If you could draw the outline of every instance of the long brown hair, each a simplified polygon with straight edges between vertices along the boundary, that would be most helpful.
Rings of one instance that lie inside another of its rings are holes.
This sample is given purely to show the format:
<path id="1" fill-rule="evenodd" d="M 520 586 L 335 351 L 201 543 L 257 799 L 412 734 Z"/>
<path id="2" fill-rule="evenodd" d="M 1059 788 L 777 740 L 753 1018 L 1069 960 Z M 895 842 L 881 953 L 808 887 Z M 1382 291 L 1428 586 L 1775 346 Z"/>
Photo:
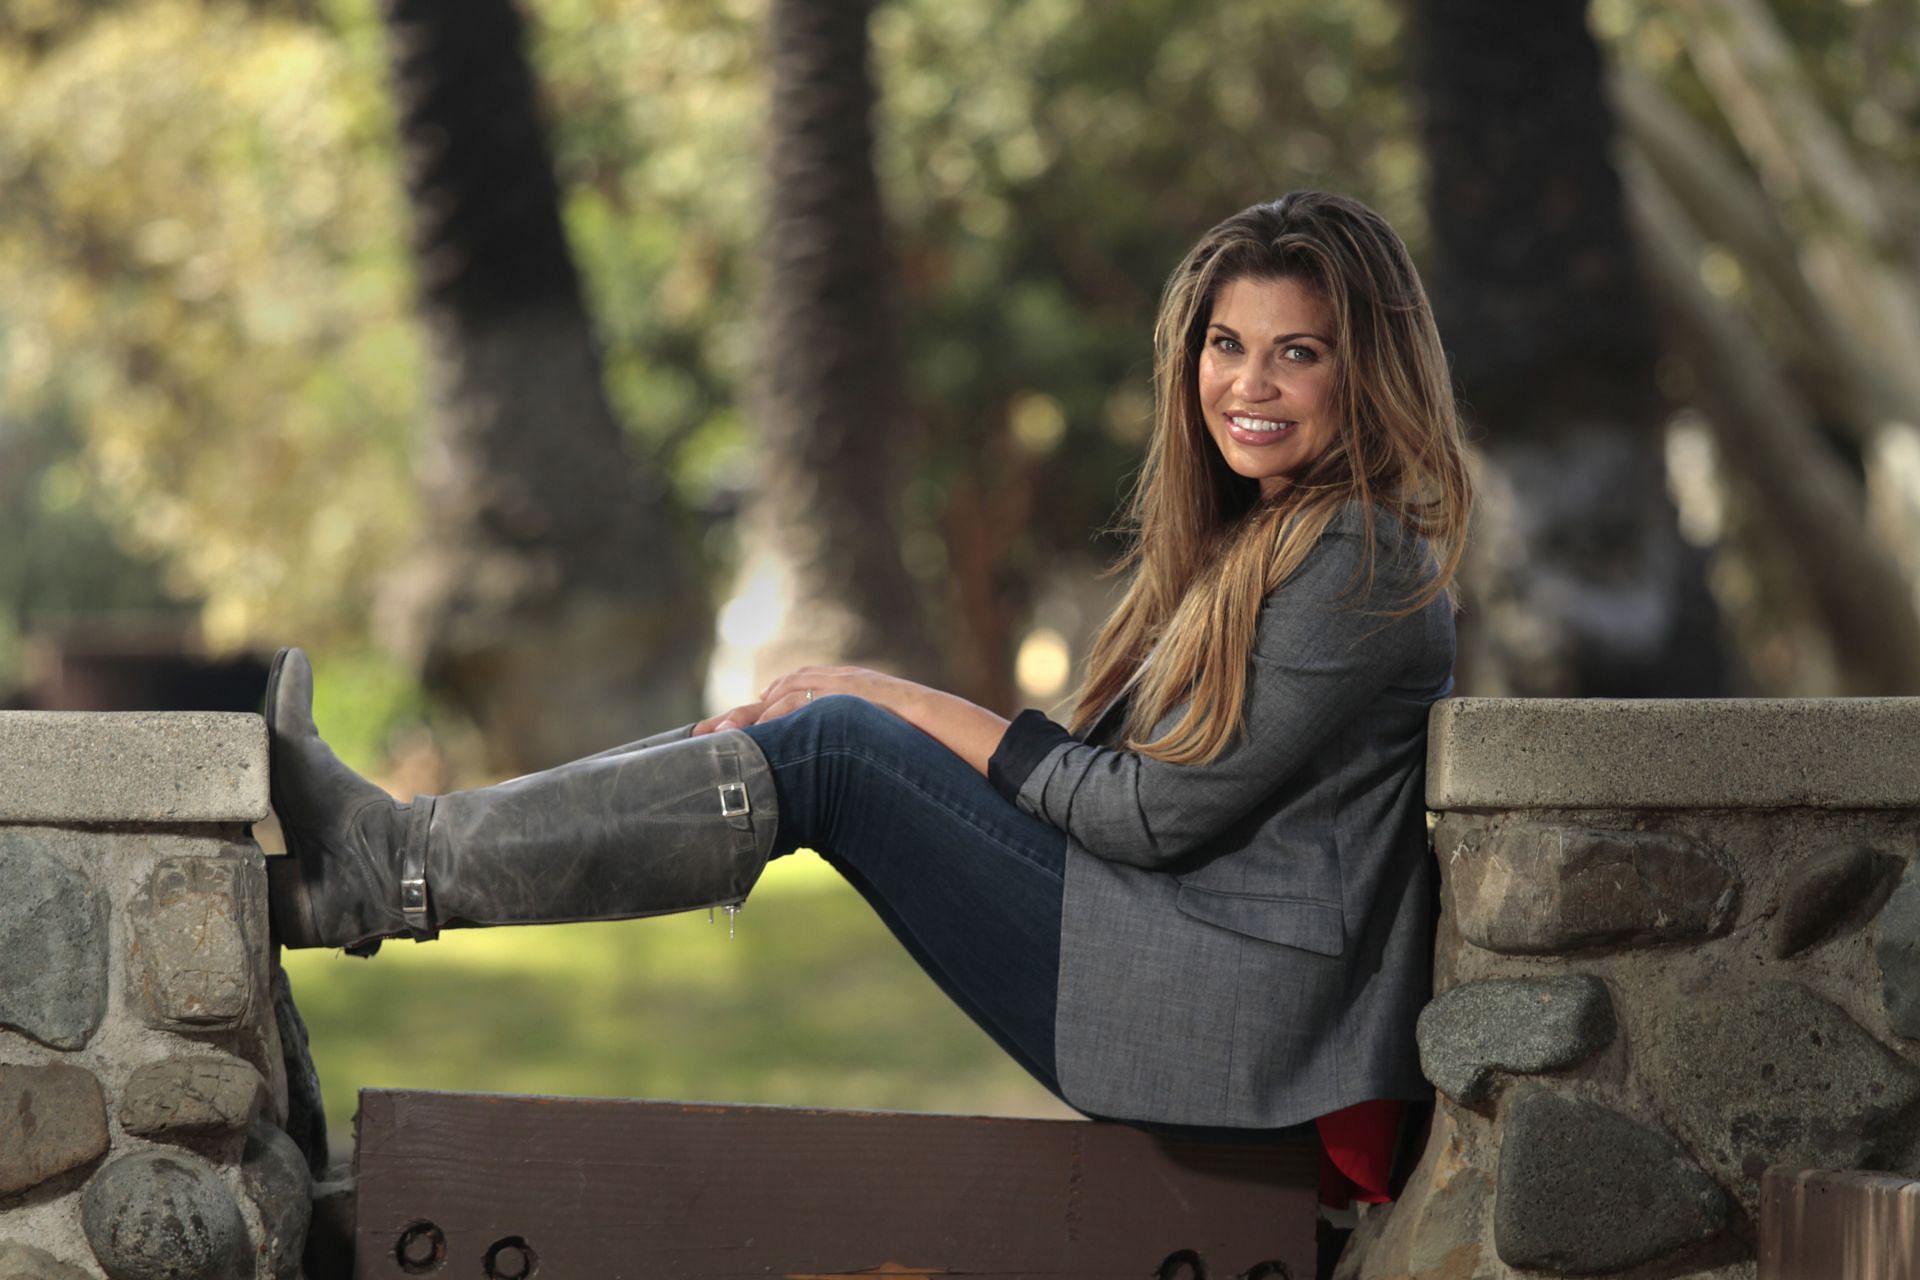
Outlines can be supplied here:
<path id="1" fill-rule="evenodd" d="M 1128 747 L 1169 763 L 1201 763 L 1215 758 L 1239 730 L 1258 615 L 1263 599 L 1299 567 L 1346 503 L 1393 517 L 1408 534 L 1425 539 L 1433 560 L 1387 615 L 1410 614 L 1451 589 L 1464 541 L 1471 492 L 1462 427 L 1430 304 L 1403 242 L 1379 214 L 1350 197 L 1300 190 L 1233 215 L 1205 234 L 1167 280 L 1156 325 L 1156 420 L 1147 455 L 1126 516 L 1133 542 L 1116 571 L 1132 573 L 1124 596 L 1096 639 L 1072 720 L 1083 732 L 1109 703 L 1135 683 L 1126 731 Z M 1227 284 L 1242 279 L 1297 281 L 1323 301 L 1332 323 L 1334 440 L 1280 492 L 1263 500 L 1258 482 L 1232 473 L 1208 434 L 1198 396 L 1198 363 L 1215 299 Z M 1354 595 L 1364 598 L 1372 588 L 1377 552 L 1372 519 L 1365 521 L 1363 565 Z M 1149 741 L 1154 726 L 1183 703 L 1185 712 L 1169 731 Z"/>

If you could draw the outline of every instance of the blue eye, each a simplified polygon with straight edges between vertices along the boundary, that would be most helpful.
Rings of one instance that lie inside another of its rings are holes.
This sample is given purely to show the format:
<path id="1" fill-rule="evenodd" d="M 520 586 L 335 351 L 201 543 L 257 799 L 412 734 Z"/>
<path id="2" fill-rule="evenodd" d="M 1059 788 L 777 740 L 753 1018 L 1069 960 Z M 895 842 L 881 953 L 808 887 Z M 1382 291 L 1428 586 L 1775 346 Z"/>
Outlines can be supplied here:
<path id="1" fill-rule="evenodd" d="M 1284 354 L 1288 360 L 1297 363 L 1310 363 L 1318 358 L 1317 353 L 1311 348 L 1299 345 L 1294 345 L 1286 348 Z"/>
<path id="2" fill-rule="evenodd" d="M 1240 347 L 1236 340 L 1225 335 L 1215 335 L 1211 341 L 1211 345 L 1222 351 L 1239 351 Z"/>

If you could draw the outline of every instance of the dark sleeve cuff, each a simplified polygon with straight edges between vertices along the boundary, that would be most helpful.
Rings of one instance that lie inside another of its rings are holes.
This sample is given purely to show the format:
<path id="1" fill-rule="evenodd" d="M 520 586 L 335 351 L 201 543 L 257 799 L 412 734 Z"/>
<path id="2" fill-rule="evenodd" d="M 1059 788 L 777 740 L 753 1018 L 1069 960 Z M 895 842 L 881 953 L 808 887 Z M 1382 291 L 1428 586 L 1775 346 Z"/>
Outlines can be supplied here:
<path id="1" fill-rule="evenodd" d="M 1066 729 L 1049 719 L 1041 711 L 1029 709 L 1020 713 L 1010 724 L 989 761 L 988 778 L 997 791 L 1011 803 L 1016 803 L 1020 791 L 1031 774 L 1044 758 L 1060 745 L 1076 741 Z"/>

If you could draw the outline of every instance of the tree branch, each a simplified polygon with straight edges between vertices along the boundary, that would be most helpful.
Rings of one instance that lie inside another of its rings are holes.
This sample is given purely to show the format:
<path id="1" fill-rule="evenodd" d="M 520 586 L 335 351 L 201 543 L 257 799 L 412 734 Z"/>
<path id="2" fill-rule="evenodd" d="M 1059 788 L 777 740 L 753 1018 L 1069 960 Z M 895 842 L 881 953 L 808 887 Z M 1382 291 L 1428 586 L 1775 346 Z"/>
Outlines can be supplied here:
<path id="1" fill-rule="evenodd" d="M 1890 248 L 1890 223 L 1875 185 L 1853 161 L 1851 149 L 1813 93 L 1785 35 L 1761 0 L 1676 0 L 1671 8 L 1688 26 L 1687 46 L 1691 59 L 1720 104 L 1737 137 L 1766 178 L 1782 195 L 1810 197 L 1842 219 L 1849 234 L 1882 250 Z"/>
<path id="2" fill-rule="evenodd" d="M 1652 284 L 1674 322 L 1679 345 L 1694 367 L 1702 404 L 1720 439 L 1722 456 L 1742 473 L 1765 504 L 1829 634 L 1844 641 L 1847 658 L 1841 673 L 1848 693 L 1910 693 L 1920 689 L 1920 615 L 1915 615 L 1913 590 L 1890 556 L 1873 541 L 1864 522 L 1860 489 L 1818 435 L 1810 411 L 1764 355 L 1765 347 L 1743 316 L 1716 300 L 1699 281 L 1696 267 L 1702 247 L 1682 208 L 1645 164 L 1636 161 L 1623 166 Z"/>
<path id="3" fill-rule="evenodd" d="M 1705 129 L 1678 107 L 1654 81 L 1629 69 L 1619 67 L 1610 82 L 1614 104 L 1629 139 L 1706 237 L 1727 246 L 1783 304 L 1778 310 L 1800 345 L 1821 355 L 1806 368 L 1807 384 L 1825 418 L 1839 424 L 1865 449 L 1892 422 L 1920 423 L 1920 396 L 1891 377 L 1808 280 L 1799 263 L 1793 243 L 1760 188 L 1726 156 Z"/>
<path id="4" fill-rule="evenodd" d="M 1856 317 L 1850 327 L 1860 344 L 1879 351 L 1913 398 L 1920 394 L 1920 290 L 1914 286 L 1920 267 L 1920 243 L 1900 235 L 1900 221 L 1888 211 L 1890 202 L 1857 163 L 1845 137 L 1816 98 L 1786 38 L 1762 0 L 1676 0 L 1668 11 L 1685 26 L 1688 54 L 1766 185 L 1784 202 L 1804 201 L 1814 219 L 1800 256 L 1809 277 L 1822 286 L 1843 319 Z"/>

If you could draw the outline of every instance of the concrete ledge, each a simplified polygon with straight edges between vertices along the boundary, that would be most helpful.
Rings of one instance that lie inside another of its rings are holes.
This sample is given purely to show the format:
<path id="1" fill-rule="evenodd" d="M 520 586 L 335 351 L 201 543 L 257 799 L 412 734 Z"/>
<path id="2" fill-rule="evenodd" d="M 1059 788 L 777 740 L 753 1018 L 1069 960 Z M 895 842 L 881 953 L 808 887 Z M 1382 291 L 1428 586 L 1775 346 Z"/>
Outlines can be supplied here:
<path id="1" fill-rule="evenodd" d="M 233 823 L 260 820 L 268 813 L 268 747 L 265 723 L 258 715 L 227 713 L 90 713 L 0 712 L 0 823 Z"/>
<path id="2" fill-rule="evenodd" d="M 1627 809 L 1720 808 L 1920 808 L 1920 698 L 1655 700 L 1457 698 L 1438 703 L 1431 713 L 1426 789 L 1428 807 L 1437 810 L 1560 808 Z"/>

